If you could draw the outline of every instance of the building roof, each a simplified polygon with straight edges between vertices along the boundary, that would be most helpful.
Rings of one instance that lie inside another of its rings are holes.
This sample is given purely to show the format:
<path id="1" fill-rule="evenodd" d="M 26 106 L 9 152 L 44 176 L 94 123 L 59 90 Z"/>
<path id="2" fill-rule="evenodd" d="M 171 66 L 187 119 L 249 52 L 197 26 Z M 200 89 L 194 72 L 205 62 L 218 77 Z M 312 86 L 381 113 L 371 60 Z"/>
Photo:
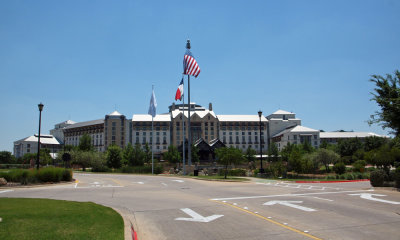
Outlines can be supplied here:
<path id="1" fill-rule="evenodd" d="M 87 121 L 83 122 L 79 122 L 68 126 L 63 129 L 69 129 L 81 127 L 87 126 L 100 124 L 104 124 L 104 119 L 99 119 L 97 120 Z"/>
<path id="2" fill-rule="evenodd" d="M 222 122 L 258 122 L 260 121 L 260 117 L 257 115 L 217 115 L 217 118 Z M 268 122 L 268 120 L 263 116 L 261 116 L 261 121 L 264 122 Z"/>
<path id="3" fill-rule="evenodd" d="M 152 116 L 148 114 L 135 114 L 132 116 L 132 120 L 133 122 L 138 121 L 146 121 L 151 122 L 152 120 Z M 156 115 L 153 119 L 154 121 L 161 122 L 170 122 L 171 120 L 170 114 L 169 113 L 167 114 L 162 114 Z"/>
<path id="4" fill-rule="evenodd" d="M 294 133 L 308 133 L 313 132 L 311 133 L 319 132 L 319 130 L 317 130 L 302 126 L 298 125 L 296 126 L 295 126 L 287 128 L 279 133 L 274 135 L 273 137 L 277 137 L 289 132 Z"/>
<path id="5" fill-rule="evenodd" d="M 111 113 L 106 116 L 122 116 L 122 114 L 117 111 L 115 111 Z"/>
<path id="6" fill-rule="evenodd" d="M 280 110 L 280 109 L 271 114 L 276 114 L 276 115 L 280 114 L 284 115 L 289 114 L 294 114 L 296 113 L 286 111 L 284 110 Z"/>
<path id="7" fill-rule="evenodd" d="M 207 114 L 211 114 L 212 116 L 216 118 L 217 117 L 215 113 L 214 112 L 207 109 L 203 109 L 205 110 L 191 110 L 191 117 L 195 114 L 199 116 L 200 118 L 204 118 Z M 172 111 L 171 112 L 172 118 L 176 118 L 178 115 L 182 113 L 182 109 L 176 109 Z M 185 109 L 184 114 L 186 118 L 188 117 L 188 113 L 187 109 Z"/>
<path id="8" fill-rule="evenodd" d="M 41 133 L 41 137 L 40 140 L 41 144 L 48 144 L 59 145 L 60 143 L 54 136 L 50 135 L 42 135 Z M 14 143 L 21 142 L 38 142 L 38 136 L 36 133 L 35 135 L 27 137 L 23 139 L 17 141 Z"/>
<path id="9" fill-rule="evenodd" d="M 58 125 L 63 124 L 70 125 L 77 123 L 71 120 L 67 120 L 60 123 L 55 124 Z"/>
<path id="10" fill-rule="evenodd" d="M 389 137 L 384 135 L 380 135 L 370 132 L 320 132 L 320 138 L 357 138 L 362 138 L 375 136 L 378 137 Z"/>

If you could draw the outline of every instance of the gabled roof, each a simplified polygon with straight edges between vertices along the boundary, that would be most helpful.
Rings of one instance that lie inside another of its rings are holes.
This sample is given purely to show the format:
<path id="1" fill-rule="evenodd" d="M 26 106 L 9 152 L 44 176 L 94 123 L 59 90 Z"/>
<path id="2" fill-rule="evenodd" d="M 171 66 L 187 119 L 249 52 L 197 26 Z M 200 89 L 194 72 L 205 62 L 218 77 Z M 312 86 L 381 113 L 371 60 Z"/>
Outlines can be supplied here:
<path id="1" fill-rule="evenodd" d="M 197 111 L 191 110 L 191 118 L 195 113 L 201 118 L 203 118 L 209 114 L 216 118 L 216 116 L 214 112 L 206 109 L 206 110 Z M 179 114 L 182 114 L 182 110 L 176 109 L 172 111 L 171 112 L 172 118 L 176 118 Z M 187 118 L 188 116 L 188 112 L 186 109 L 184 112 L 185 117 Z"/>
<path id="2" fill-rule="evenodd" d="M 41 133 L 40 143 L 43 144 L 48 144 L 59 145 L 60 143 L 54 136 L 50 135 L 42 135 Z M 27 137 L 23 139 L 19 140 L 13 143 L 22 142 L 38 142 L 38 136 L 36 133 L 35 135 Z"/>
<path id="3" fill-rule="evenodd" d="M 115 111 L 113 112 L 107 115 L 110 116 L 122 116 L 122 114 L 117 111 Z"/>
<path id="4" fill-rule="evenodd" d="M 104 124 L 104 119 L 97 119 L 99 120 L 94 120 L 82 122 L 79 122 L 68 126 L 63 129 L 69 129 L 81 127 L 86 126 L 101 124 Z"/>
<path id="5" fill-rule="evenodd" d="M 217 115 L 219 121 L 224 122 L 235 122 L 233 121 L 242 122 L 258 122 L 260 121 L 260 117 L 257 115 Z M 268 122 L 268 120 L 263 116 L 261 116 L 261 121 L 264 122 Z"/>
<path id="6" fill-rule="evenodd" d="M 144 121 L 151 122 L 152 120 L 152 116 L 148 114 L 134 114 L 132 117 L 132 122 L 139 121 Z M 170 122 L 171 120 L 170 114 L 168 113 L 166 114 L 162 114 L 156 115 L 153 119 L 153 121 L 160 122 Z"/>
<path id="7" fill-rule="evenodd" d="M 317 133 L 320 131 L 318 130 L 317 130 L 302 126 L 298 125 L 296 126 L 295 126 L 287 128 L 279 133 L 274 135 L 273 137 L 277 137 L 282 135 L 286 133 L 292 132 L 293 133 Z"/>
<path id="8" fill-rule="evenodd" d="M 280 114 L 285 115 L 290 114 L 294 114 L 296 113 L 286 111 L 284 110 L 280 110 L 280 109 L 273 113 L 274 114 L 278 114 L 276 115 Z"/>

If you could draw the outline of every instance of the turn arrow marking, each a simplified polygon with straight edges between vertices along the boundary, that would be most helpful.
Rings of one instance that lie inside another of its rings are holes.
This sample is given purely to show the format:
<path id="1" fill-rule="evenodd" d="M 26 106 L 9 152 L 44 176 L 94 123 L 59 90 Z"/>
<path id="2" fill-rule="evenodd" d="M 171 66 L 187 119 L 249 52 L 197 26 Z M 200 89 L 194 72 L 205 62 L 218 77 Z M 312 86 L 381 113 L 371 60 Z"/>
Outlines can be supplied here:
<path id="1" fill-rule="evenodd" d="M 378 194 L 362 193 L 358 194 L 349 194 L 347 195 L 355 196 L 359 196 L 364 199 L 375 201 L 387 203 L 392 204 L 400 204 L 400 202 L 390 201 L 382 199 L 375 198 L 372 196 L 385 196 L 387 195 Z"/>
<path id="2" fill-rule="evenodd" d="M 188 208 L 181 209 L 181 210 L 190 216 L 192 217 L 190 218 L 175 218 L 175 220 L 187 221 L 198 222 L 203 222 L 205 223 L 210 222 L 223 216 L 225 215 L 213 215 L 206 217 L 202 216 L 194 211 Z"/>
<path id="3" fill-rule="evenodd" d="M 270 201 L 263 204 L 264 205 L 273 205 L 278 204 L 294 208 L 305 211 L 309 212 L 316 211 L 316 210 L 311 208 L 305 207 L 299 205 L 293 204 L 296 203 L 303 203 L 303 201 L 280 201 L 276 200 L 278 201 Z"/>

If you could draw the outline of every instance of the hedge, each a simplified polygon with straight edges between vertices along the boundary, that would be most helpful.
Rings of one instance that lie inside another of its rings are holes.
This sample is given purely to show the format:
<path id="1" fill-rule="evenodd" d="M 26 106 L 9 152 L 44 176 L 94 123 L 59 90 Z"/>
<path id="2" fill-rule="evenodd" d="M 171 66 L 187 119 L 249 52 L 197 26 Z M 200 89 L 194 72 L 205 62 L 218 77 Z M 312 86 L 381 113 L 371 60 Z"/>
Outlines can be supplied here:
<path id="1" fill-rule="evenodd" d="M 32 170 L 20 169 L 14 169 L 7 171 L 0 171 L 0 178 L 5 178 L 9 182 L 18 182 L 24 185 L 31 183 L 44 182 L 49 182 L 72 181 L 72 170 L 70 169 L 49 167 L 47 168 L 41 168 L 39 171 L 31 169 Z"/>

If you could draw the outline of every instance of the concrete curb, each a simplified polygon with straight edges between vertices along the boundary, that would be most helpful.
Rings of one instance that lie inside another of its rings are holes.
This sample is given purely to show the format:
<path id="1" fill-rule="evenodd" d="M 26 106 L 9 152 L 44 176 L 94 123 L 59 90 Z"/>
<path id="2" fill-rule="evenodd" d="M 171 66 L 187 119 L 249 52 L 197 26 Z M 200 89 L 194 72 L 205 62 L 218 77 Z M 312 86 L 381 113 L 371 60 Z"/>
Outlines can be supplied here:
<path id="1" fill-rule="evenodd" d="M 362 182 L 371 181 L 368 179 L 362 179 L 358 180 L 348 180 L 332 181 L 295 181 L 295 183 L 338 183 L 355 182 Z"/>
<path id="2" fill-rule="evenodd" d="M 136 223 L 134 217 L 130 214 L 126 212 L 119 209 L 113 208 L 111 209 L 113 209 L 120 214 L 123 219 L 124 223 L 124 239 L 127 240 L 139 240 L 135 229 Z"/>

